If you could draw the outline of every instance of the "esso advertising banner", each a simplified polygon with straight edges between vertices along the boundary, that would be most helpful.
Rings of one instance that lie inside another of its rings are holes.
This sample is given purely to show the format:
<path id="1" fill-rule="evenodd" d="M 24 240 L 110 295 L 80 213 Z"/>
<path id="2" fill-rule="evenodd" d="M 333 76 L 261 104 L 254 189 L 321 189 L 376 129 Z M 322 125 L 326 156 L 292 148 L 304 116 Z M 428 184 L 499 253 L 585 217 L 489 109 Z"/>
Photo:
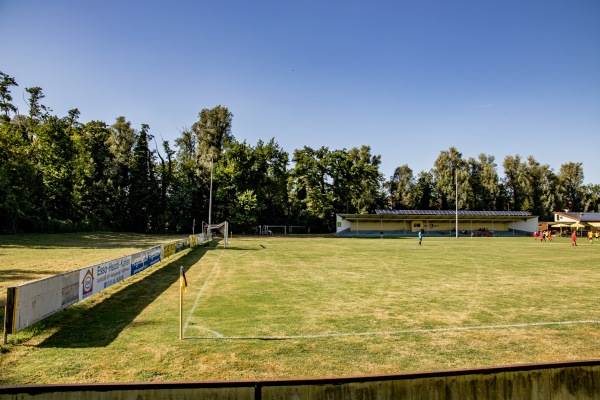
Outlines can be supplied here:
<path id="1" fill-rule="evenodd" d="M 79 296 L 80 300 L 90 296 L 131 276 L 131 266 L 132 256 L 126 256 L 118 259 L 112 260 L 88 267 L 84 268 L 80 270 L 80 285 Z"/>
<path id="2" fill-rule="evenodd" d="M 131 267 L 130 276 L 140 272 L 149 267 L 160 261 L 161 257 L 161 245 L 154 247 L 135 254 L 131 255 Z"/>
<path id="3" fill-rule="evenodd" d="M 81 269 L 79 273 L 79 299 L 81 300 L 86 298 L 130 277 L 131 276 L 142 271 L 160 261 L 161 257 L 161 246 L 159 245 L 141 252 Z"/>

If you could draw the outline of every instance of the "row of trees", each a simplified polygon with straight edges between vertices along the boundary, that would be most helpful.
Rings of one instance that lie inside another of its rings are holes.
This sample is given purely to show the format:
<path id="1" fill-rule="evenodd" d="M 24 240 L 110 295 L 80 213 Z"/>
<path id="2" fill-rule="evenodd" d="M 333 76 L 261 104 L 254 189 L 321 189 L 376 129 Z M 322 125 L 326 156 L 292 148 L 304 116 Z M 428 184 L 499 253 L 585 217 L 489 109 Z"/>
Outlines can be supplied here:
<path id="1" fill-rule="evenodd" d="M 599 211 L 600 201 L 600 185 L 594 184 L 584 185 L 584 175 L 582 163 L 570 162 L 561 165 L 559 172 L 555 173 L 550 166 L 541 164 L 531 155 L 524 160 L 518 155 L 505 157 L 502 164 L 505 177 L 499 177 L 494 155 L 480 154 L 477 159 L 471 157 L 465 160 L 456 148 L 452 147 L 438 156 L 431 171 L 421 172 L 415 177 L 412 170 L 406 165 L 397 168 L 389 181 L 384 184 L 390 195 L 388 202 L 391 208 L 408 209 L 455 209 L 457 200 L 459 209 L 491 211 L 496 210 L 523 210 L 539 216 L 541 220 L 552 220 L 554 211 L 562 210 L 579 211 Z"/>
<path id="2" fill-rule="evenodd" d="M 310 226 L 312 232 L 332 232 L 335 213 L 368 213 L 380 208 L 431 209 L 453 209 L 455 205 L 455 187 L 458 183 L 458 207 L 467 210 L 526 210 L 548 220 L 554 210 L 595 211 L 599 209 L 600 185 L 584 185 L 582 163 L 566 163 L 557 174 L 547 165 L 540 165 L 533 157 L 507 156 L 502 163 L 506 176 L 499 177 L 494 156 L 481 154 L 478 159 L 463 159 L 462 154 L 454 148 L 441 152 L 432 169 L 415 174 L 406 164 L 398 167 L 388 181 L 379 170 L 380 156 L 372 155 L 369 147 L 334 150 L 325 147 L 296 149 L 291 158 L 273 139 L 253 145 L 235 140 L 231 130 L 233 115 L 225 106 L 202 110 L 191 128 L 183 130 L 173 144 L 153 137 L 147 124 L 136 129 L 121 115 L 111 126 L 101 121 L 79 122 L 79 110 L 73 109 L 64 117 L 57 116 L 41 102 L 44 97 L 41 87 L 27 88 L 29 113 L 22 115 L 12 101 L 11 89 L 17 85 L 16 80 L 0 71 L 0 232 L 111 230 L 154 232 L 191 232 L 193 221 L 208 221 L 209 203 L 212 176 L 212 222 L 228 220 L 236 231 L 252 232 L 256 224 Z"/>

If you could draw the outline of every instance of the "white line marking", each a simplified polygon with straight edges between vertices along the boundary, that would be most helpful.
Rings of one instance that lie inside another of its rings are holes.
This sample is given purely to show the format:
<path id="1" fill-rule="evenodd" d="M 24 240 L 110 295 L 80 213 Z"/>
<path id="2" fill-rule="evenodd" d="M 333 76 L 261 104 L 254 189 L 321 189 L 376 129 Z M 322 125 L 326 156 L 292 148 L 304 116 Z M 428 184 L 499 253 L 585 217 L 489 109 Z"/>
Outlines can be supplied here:
<path id="1" fill-rule="evenodd" d="M 369 332 L 337 333 L 308 335 L 272 336 L 225 336 L 203 327 L 191 325 L 190 328 L 196 328 L 206 330 L 216 334 L 219 337 L 190 336 L 186 336 L 187 339 L 208 339 L 231 340 L 277 340 L 300 339 L 329 338 L 336 337 L 359 336 L 378 336 L 385 335 L 408 334 L 451 332 L 473 330 L 499 329 L 532 327 L 541 326 L 562 325 L 585 324 L 600 324 L 600 320 L 582 320 L 580 321 L 546 322 L 512 324 L 498 325 L 476 326 L 445 328 L 419 329 L 400 330 Z"/>
<path id="2" fill-rule="evenodd" d="M 217 338 L 226 338 L 221 333 L 214 331 L 206 327 L 194 325 L 192 325 L 189 327 L 203 330 L 204 330 L 212 334 Z M 188 338 L 190 337 L 185 337 Z"/>
<path id="3" fill-rule="evenodd" d="M 203 285 L 200 290 L 190 311 L 183 328 L 184 332 L 189 326 L 190 321 L 198 305 L 200 299 L 208 283 L 211 279 L 214 273 L 219 270 L 220 261 L 224 253 L 225 249 L 223 248 L 220 253 Z M 207 328 L 201 328 L 208 331 L 214 334 L 218 337 L 223 337 L 223 335 L 215 331 L 213 331 Z"/>

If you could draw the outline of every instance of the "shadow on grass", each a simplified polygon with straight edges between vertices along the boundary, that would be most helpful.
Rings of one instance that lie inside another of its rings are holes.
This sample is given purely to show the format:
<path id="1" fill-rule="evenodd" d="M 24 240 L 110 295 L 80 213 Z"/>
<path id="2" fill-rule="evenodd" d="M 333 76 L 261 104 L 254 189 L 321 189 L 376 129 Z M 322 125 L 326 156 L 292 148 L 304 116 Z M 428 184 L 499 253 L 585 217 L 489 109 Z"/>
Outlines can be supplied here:
<path id="1" fill-rule="evenodd" d="M 198 262 L 207 251 L 214 250 L 215 246 L 213 244 L 195 249 L 178 259 L 166 262 L 141 280 L 131 284 L 111 295 L 89 309 L 80 310 L 71 318 L 63 318 L 57 323 L 61 326 L 56 332 L 42 342 L 38 347 L 55 348 L 75 348 L 104 347 L 112 343 L 123 330 L 130 325 L 141 312 L 179 279 L 179 267 L 183 266 L 186 271 L 193 265 Z"/>
<path id="2" fill-rule="evenodd" d="M 234 247 L 228 246 L 227 249 L 227 251 L 256 251 L 261 250 L 258 248 L 248 248 Z"/>
<path id="3" fill-rule="evenodd" d="M 121 248 L 138 247 L 142 248 L 154 246 L 158 243 L 165 243 L 172 240 L 185 239 L 187 235 L 156 235 L 132 233 L 108 232 L 94 232 L 90 233 L 39 234 L 19 235 L 7 235 L 0 238 L 0 248 L 12 248 L 37 249 L 41 250 L 71 248 L 86 249 L 102 249 Z"/>
<path id="4" fill-rule="evenodd" d="M 2 269 L 2 279 L 6 281 L 18 281 L 27 283 L 34 280 L 42 279 L 61 274 L 66 272 L 58 270 L 56 271 L 51 270 L 47 270 L 43 271 L 44 276 L 40 278 L 40 274 L 34 271 L 29 270 L 25 269 Z"/>

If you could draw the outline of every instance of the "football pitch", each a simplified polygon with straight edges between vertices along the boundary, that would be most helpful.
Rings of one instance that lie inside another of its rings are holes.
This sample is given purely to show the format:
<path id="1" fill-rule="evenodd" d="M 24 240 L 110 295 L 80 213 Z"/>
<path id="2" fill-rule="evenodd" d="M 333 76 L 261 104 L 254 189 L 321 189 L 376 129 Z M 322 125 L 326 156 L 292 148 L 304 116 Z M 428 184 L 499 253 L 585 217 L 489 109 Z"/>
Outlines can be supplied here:
<path id="1" fill-rule="evenodd" d="M 530 238 L 425 238 L 420 247 L 416 238 L 392 239 L 348 239 L 325 237 L 239 237 L 231 238 L 226 249 L 218 241 L 158 265 L 134 279 L 55 316 L 2 353 L 2 370 L 11 370 L 0 384 L 81 382 L 281 379 L 382 374 L 600 358 L 600 243 L 590 244 L 583 240 L 574 248 L 567 237 L 543 243 Z M 179 265 L 185 268 L 189 288 L 183 295 L 183 340 L 179 340 Z"/>
<path id="2" fill-rule="evenodd" d="M 188 271 L 191 288 L 186 300 L 190 303 L 185 322 L 185 337 L 208 339 L 309 339 L 349 336 L 378 336 L 448 331 L 518 328 L 540 326 L 600 323 L 597 303 L 600 293 L 597 287 L 600 270 L 593 258 L 587 262 L 583 256 L 578 266 L 573 253 L 591 250 L 589 256 L 598 255 L 600 248 L 572 249 L 557 241 L 543 243 L 524 239 L 431 239 L 418 246 L 416 240 L 336 239 L 269 238 L 235 240 L 229 249 L 212 252 L 201 262 L 202 267 Z"/>

